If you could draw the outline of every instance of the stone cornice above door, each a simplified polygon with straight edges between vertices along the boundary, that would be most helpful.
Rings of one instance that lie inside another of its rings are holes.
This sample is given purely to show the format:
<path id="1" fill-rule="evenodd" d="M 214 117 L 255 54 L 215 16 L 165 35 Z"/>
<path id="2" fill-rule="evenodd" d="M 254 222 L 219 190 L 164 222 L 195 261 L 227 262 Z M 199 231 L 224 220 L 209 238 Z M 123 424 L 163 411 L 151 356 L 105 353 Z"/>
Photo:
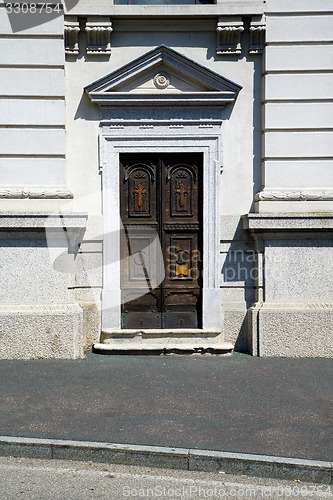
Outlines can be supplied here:
<path id="1" fill-rule="evenodd" d="M 147 53 L 85 88 L 92 102 L 104 107 L 133 105 L 156 106 L 188 106 L 213 105 L 222 107 L 230 102 L 234 102 L 241 87 L 237 84 L 201 65 L 168 47 L 162 45 Z"/>

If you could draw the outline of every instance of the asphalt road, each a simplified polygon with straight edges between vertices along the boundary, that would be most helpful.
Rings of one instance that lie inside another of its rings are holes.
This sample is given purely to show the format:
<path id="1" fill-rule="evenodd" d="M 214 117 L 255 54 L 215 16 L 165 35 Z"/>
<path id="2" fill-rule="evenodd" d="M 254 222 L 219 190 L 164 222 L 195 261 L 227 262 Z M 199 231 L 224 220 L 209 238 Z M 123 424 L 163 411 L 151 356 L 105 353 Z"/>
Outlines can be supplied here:
<path id="1" fill-rule="evenodd" d="M 85 360 L 67 361 L 36 360 L 32 361 L 0 361 L 0 435 L 80 440 L 174 447 L 195 448 L 318 460 L 333 460 L 332 414 L 333 359 L 266 359 L 237 354 L 230 356 L 111 356 L 91 354 Z"/>
<path id="2" fill-rule="evenodd" d="M 268 498 L 273 499 L 289 498 L 296 499 L 305 499 L 332 498 L 332 486 L 281 480 L 227 475 L 222 472 L 216 473 L 195 472 L 101 464 L 88 462 L 52 461 L 33 459 L 13 458 L 0 458 L 0 498 L 8 500 L 14 499 L 37 500 L 90 500 L 95 499 L 104 500 L 123 500 L 127 498 L 133 498 L 198 499 L 206 498 L 215 499 L 223 498 L 254 499 Z"/>

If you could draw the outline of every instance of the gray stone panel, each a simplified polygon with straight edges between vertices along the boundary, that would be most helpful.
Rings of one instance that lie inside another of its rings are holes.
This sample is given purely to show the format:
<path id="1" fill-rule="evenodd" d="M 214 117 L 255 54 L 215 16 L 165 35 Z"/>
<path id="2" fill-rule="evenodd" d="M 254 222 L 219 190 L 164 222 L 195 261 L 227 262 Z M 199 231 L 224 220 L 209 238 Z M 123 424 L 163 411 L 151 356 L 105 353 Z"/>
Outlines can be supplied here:
<path id="1" fill-rule="evenodd" d="M 234 350 L 238 352 L 248 352 L 248 329 L 247 314 L 246 310 L 239 309 L 228 309 L 229 304 L 225 304 L 223 309 L 224 325 L 224 341 L 230 342 L 235 346 Z"/>
<path id="2" fill-rule="evenodd" d="M 80 253 L 76 256 L 75 263 L 76 286 L 81 287 L 85 286 L 92 287 L 102 287 L 102 253 Z"/>
<path id="3" fill-rule="evenodd" d="M 258 271 L 256 263 L 256 256 L 254 251 L 245 251 L 239 248 L 238 250 L 225 253 L 221 253 L 221 286 L 253 286 L 258 276 Z"/>
<path id="4" fill-rule="evenodd" d="M 51 248 L 43 231 L 35 233 L 28 232 L 24 234 L 16 232 L 6 233 L 0 233 L 0 280 L 1 284 L 0 293 L 0 303 L 5 304 L 48 304 L 51 299 L 53 303 L 66 303 L 68 299 L 68 275 L 57 268 L 57 261 L 67 250 L 67 242 L 61 240 L 53 242 Z"/>
<path id="5" fill-rule="evenodd" d="M 265 266 L 266 300 L 270 301 L 295 302 L 331 302 L 333 299 L 333 241 L 317 240 L 304 238 L 303 240 L 285 240 L 281 239 L 277 241 L 267 240 L 265 246 Z"/>
<path id="6" fill-rule="evenodd" d="M 80 300 L 79 304 L 83 311 L 83 335 L 84 349 L 90 349 L 93 344 L 100 341 L 101 329 L 101 302 L 96 300 L 95 302 L 81 301 Z"/>
<path id="7" fill-rule="evenodd" d="M 272 357 L 312 357 L 333 358 L 333 340 L 332 336 L 333 314 L 333 304 L 328 305 L 310 304 L 306 307 L 301 305 L 295 304 L 295 309 L 291 309 L 290 304 L 282 303 L 271 306 L 266 303 L 264 307 L 259 311 L 259 352 L 260 356 Z"/>
<path id="8" fill-rule="evenodd" d="M 82 309 L 76 304 L 60 304 L 58 305 L 4 305 L 0 306 L 0 359 L 75 359 L 83 356 Z"/>

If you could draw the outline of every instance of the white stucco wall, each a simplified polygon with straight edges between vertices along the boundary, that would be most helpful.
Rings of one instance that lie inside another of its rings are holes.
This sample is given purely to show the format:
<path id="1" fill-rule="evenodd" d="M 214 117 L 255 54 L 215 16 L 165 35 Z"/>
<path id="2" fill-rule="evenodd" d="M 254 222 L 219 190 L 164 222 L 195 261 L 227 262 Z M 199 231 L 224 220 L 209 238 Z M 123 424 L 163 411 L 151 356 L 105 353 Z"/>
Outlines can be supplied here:
<path id="1" fill-rule="evenodd" d="M 66 189 L 65 156 L 65 88 L 63 34 L 63 17 L 59 16 L 49 22 L 13 33 L 4 3 L 0 1 L 0 21 L 1 31 L 0 48 L 1 52 L 0 77 L 1 94 L 4 98 L 0 104 L 0 148 L 1 152 L 0 165 L 1 170 L 0 191 L 0 210 L 24 210 L 28 207 L 20 202 L 1 197 L 2 187 L 9 191 L 17 187 L 29 189 L 38 186 L 47 189 Z M 39 206 L 30 199 L 32 209 Z"/>
<path id="2" fill-rule="evenodd" d="M 266 17 L 267 29 L 264 74 L 264 90 L 263 113 L 264 143 L 263 149 L 264 163 L 264 181 L 265 189 L 257 204 L 257 211 L 262 212 L 286 211 L 293 212 L 319 211 L 330 212 L 333 208 L 333 137 L 332 133 L 333 123 L 332 105 L 333 85 L 333 59 L 332 36 L 333 29 L 332 4 L 324 0 L 287 2 L 275 0 L 268 0 L 266 6 Z M 297 194 L 303 193 L 303 199 L 300 204 L 300 198 Z"/>

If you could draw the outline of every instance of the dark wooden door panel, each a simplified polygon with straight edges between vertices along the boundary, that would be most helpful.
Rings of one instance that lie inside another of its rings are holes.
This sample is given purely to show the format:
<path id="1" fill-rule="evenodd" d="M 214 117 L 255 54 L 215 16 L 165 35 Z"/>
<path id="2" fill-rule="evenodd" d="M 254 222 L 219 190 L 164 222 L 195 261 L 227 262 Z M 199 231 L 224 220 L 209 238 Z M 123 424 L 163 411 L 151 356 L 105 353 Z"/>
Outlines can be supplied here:
<path id="1" fill-rule="evenodd" d="M 165 236 L 166 249 L 165 252 L 165 276 L 164 287 L 199 287 L 199 280 L 200 276 L 199 267 L 201 257 L 198 248 L 198 235 L 196 234 L 185 232 L 174 233 L 168 234 L 166 231 Z"/>
<path id="2" fill-rule="evenodd" d="M 121 194 L 121 214 L 124 230 L 121 240 L 121 281 L 122 303 L 122 328 L 199 328 L 201 319 L 201 285 L 202 247 L 201 242 L 202 210 L 202 154 L 121 154 L 120 176 Z"/>
<path id="3" fill-rule="evenodd" d="M 158 223 L 158 211 L 156 205 L 157 200 L 156 179 L 156 161 L 153 155 L 144 159 L 140 159 L 140 155 L 135 156 L 131 155 L 123 155 L 121 161 L 121 205 L 121 215 L 123 224 L 134 224 Z"/>
<path id="4" fill-rule="evenodd" d="M 164 216 L 166 224 L 179 222 L 188 223 L 193 223 L 198 222 L 198 166 L 179 160 L 182 155 L 171 155 L 164 158 L 163 163 L 166 178 L 163 193 Z"/>

